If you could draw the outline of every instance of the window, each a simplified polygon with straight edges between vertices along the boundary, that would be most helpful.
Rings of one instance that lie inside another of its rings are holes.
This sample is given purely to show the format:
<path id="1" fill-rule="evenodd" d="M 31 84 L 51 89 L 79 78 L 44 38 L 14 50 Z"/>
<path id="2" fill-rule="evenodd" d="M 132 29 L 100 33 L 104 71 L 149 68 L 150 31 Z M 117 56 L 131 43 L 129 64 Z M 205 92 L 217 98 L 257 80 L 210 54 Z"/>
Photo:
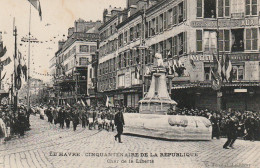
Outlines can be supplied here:
<path id="1" fill-rule="evenodd" d="M 156 18 L 152 19 L 150 26 L 150 30 L 151 34 L 149 35 L 154 36 L 155 34 L 155 19 Z"/>
<path id="2" fill-rule="evenodd" d="M 218 0 L 218 17 L 222 17 L 226 16 L 224 17 L 229 17 L 230 15 L 230 0 Z"/>
<path id="3" fill-rule="evenodd" d="M 252 28 L 250 29 L 246 29 L 246 50 L 257 50 L 258 48 L 258 29 L 256 28 Z"/>
<path id="4" fill-rule="evenodd" d="M 133 50 L 130 50 L 129 53 L 129 65 L 132 66 L 133 64 Z"/>
<path id="5" fill-rule="evenodd" d="M 176 5 L 173 9 L 173 25 L 176 25 L 177 23 L 177 19 L 178 15 L 177 11 L 177 7 Z"/>
<path id="6" fill-rule="evenodd" d="M 133 28 L 132 26 L 130 29 L 130 41 L 133 41 L 134 37 L 134 35 L 133 32 L 134 34 Z"/>
<path id="7" fill-rule="evenodd" d="M 230 31 L 228 30 L 219 30 L 219 51 L 230 51 Z"/>
<path id="8" fill-rule="evenodd" d="M 159 31 L 159 24 L 158 15 L 155 20 L 156 20 L 156 29 L 155 30 L 157 34 Z"/>
<path id="9" fill-rule="evenodd" d="M 169 13 L 165 12 L 163 14 L 163 28 L 164 30 L 167 29 L 167 14 Z"/>
<path id="10" fill-rule="evenodd" d="M 128 34 L 126 30 L 124 33 L 124 44 L 127 44 L 128 40 Z"/>
<path id="11" fill-rule="evenodd" d="M 246 13 L 247 17 L 249 15 L 257 15 L 257 0 L 246 0 L 246 5 L 245 3 L 246 7 Z"/>
<path id="12" fill-rule="evenodd" d="M 80 58 L 79 59 L 79 65 L 83 66 L 81 65 L 87 65 L 87 58 L 83 57 L 82 57 Z"/>
<path id="13" fill-rule="evenodd" d="M 236 81 L 239 80 L 243 80 L 244 78 L 244 66 L 242 65 L 235 65 L 237 66 L 233 66 L 232 74 L 231 78 L 232 76 L 232 80 Z"/>
<path id="14" fill-rule="evenodd" d="M 148 30 L 149 26 L 148 28 L 148 22 L 145 22 L 145 27 L 144 25 L 145 33 L 145 38 L 148 38 L 148 32 L 149 28 Z"/>
<path id="15" fill-rule="evenodd" d="M 202 30 L 196 30 L 196 48 L 197 52 L 201 52 L 202 50 Z"/>
<path id="16" fill-rule="evenodd" d="M 171 24 L 172 26 L 173 20 L 173 16 L 172 11 L 173 11 L 171 8 L 169 11 L 168 9 L 167 20 L 167 24 L 168 22 L 167 27 L 170 28 Z"/>
<path id="17" fill-rule="evenodd" d="M 162 13 L 159 17 L 159 32 L 162 32 L 163 30 L 163 15 Z"/>
<path id="18" fill-rule="evenodd" d="M 211 79 L 212 74 L 211 73 L 211 67 L 204 67 L 204 80 L 206 81 L 210 81 Z"/>
<path id="19" fill-rule="evenodd" d="M 216 31 L 206 30 L 208 31 L 204 31 L 203 34 L 203 42 L 204 52 L 208 52 L 213 53 L 211 52 L 215 53 L 216 52 L 217 44 L 217 39 L 216 35 L 217 35 Z"/>
<path id="20" fill-rule="evenodd" d="M 174 36 L 173 39 L 172 47 L 173 45 L 172 50 L 172 56 L 177 56 L 178 55 L 177 52 L 178 47 L 177 46 L 177 36 Z"/>
<path id="21" fill-rule="evenodd" d="M 234 52 L 244 51 L 244 38 L 243 33 L 244 35 L 244 29 L 233 29 L 231 30 L 232 36 L 232 46 L 231 51 Z"/>
<path id="22" fill-rule="evenodd" d="M 119 39 L 118 43 L 120 44 L 118 44 L 120 48 L 121 47 L 123 46 L 123 34 L 120 34 L 118 38 Z"/>
<path id="23" fill-rule="evenodd" d="M 140 22 L 138 25 L 137 23 L 136 34 L 136 38 L 139 38 L 140 36 L 141 26 Z"/>
<path id="24" fill-rule="evenodd" d="M 168 38 L 170 39 L 167 39 L 166 46 L 166 53 L 167 55 L 166 54 L 167 58 L 171 58 L 172 56 L 172 38 Z"/>
<path id="25" fill-rule="evenodd" d="M 182 54 L 186 53 L 186 49 L 187 45 L 186 40 L 186 32 L 185 32 L 178 34 L 178 55 L 182 55 Z"/>
<path id="26" fill-rule="evenodd" d="M 90 53 L 96 52 L 97 48 L 96 46 L 90 46 Z"/>
<path id="27" fill-rule="evenodd" d="M 123 74 L 124 75 L 119 75 L 118 78 L 118 87 L 124 87 L 125 85 L 125 75 Z"/>
<path id="28" fill-rule="evenodd" d="M 178 23 L 179 23 L 183 22 L 184 18 L 183 14 L 184 12 L 183 2 L 181 2 L 178 6 Z"/>
<path id="29" fill-rule="evenodd" d="M 231 17 L 234 18 L 243 18 L 245 13 L 245 1 L 243 0 L 231 0 Z"/>
<path id="30" fill-rule="evenodd" d="M 80 52 L 89 52 L 89 46 L 87 45 L 80 45 Z"/>
<path id="31" fill-rule="evenodd" d="M 203 0 L 197 0 L 197 17 L 202 18 L 200 17 L 204 17 L 202 16 L 203 6 Z"/>
<path id="32" fill-rule="evenodd" d="M 204 6 L 206 5 L 206 7 L 204 7 L 204 14 L 204 18 L 216 18 L 216 0 L 204 0 Z M 223 5 L 220 3 L 223 3 L 223 0 L 218 0 L 219 2 L 219 7 L 218 12 L 223 13 L 222 10 L 223 12 Z M 218 15 L 220 16 L 218 17 L 224 17 L 222 16 Z"/>

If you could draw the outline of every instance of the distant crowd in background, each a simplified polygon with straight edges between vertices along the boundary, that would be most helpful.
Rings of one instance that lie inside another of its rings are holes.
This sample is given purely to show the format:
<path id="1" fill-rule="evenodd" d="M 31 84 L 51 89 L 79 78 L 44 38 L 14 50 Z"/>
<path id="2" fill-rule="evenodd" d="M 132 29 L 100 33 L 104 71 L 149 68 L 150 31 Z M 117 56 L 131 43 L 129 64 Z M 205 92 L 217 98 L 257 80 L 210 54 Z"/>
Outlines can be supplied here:
<path id="1" fill-rule="evenodd" d="M 215 136 L 218 140 L 221 136 L 226 136 L 231 132 L 235 134 L 235 136 L 240 137 L 246 140 L 250 140 L 252 141 L 256 140 L 260 140 L 260 112 L 244 111 L 235 110 L 225 111 L 226 110 L 220 111 L 212 111 L 205 109 L 190 109 L 184 108 L 182 109 L 178 109 L 174 111 L 171 109 L 169 109 L 168 114 L 171 115 L 179 115 L 196 116 L 200 116 L 208 118 L 211 121 L 213 130 L 212 135 L 212 140 Z M 232 130 L 229 129 L 231 129 L 229 124 L 231 120 L 234 121 L 234 128 L 232 125 Z"/>
<path id="2" fill-rule="evenodd" d="M 24 136 L 25 132 L 26 131 L 30 130 L 30 111 L 27 111 L 26 107 L 22 105 L 18 107 L 16 114 L 11 107 L 7 105 L 3 105 L 1 106 L 0 119 L 0 144 L 7 140 L 11 139 L 11 137 L 18 136 L 18 137 L 23 136 Z"/>
<path id="3" fill-rule="evenodd" d="M 26 131 L 30 130 L 30 114 L 40 115 L 40 119 L 46 119 L 48 122 L 57 125 L 58 123 L 61 129 L 68 129 L 72 127 L 75 132 L 79 124 L 84 128 L 88 127 L 88 129 L 104 129 L 108 131 L 114 131 L 116 125 L 115 116 L 119 111 L 126 113 L 137 113 L 139 112 L 138 108 L 130 107 L 112 107 L 100 106 L 96 107 L 92 106 L 85 106 L 80 103 L 77 103 L 72 106 L 68 105 L 36 105 L 27 110 L 25 106 L 21 105 L 18 108 L 18 112 L 14 114 L 13 109 L 6 105 L 1 105 L 0 120 L 0 143 L 15 136 L 22 137 Z M 231 133 L 235 138 L 239 137 L 245 140 L 260 140 L 260 112 L 242 111 L 212 111 L 205 109 L 188 109 L 186 108 L 174 110 L 171 107 L 166 114 L 171 115 L 176 115 L 199 116 L 206 117 L 211 121 L 212 127 L 212 138 L 228 137 Z"/>

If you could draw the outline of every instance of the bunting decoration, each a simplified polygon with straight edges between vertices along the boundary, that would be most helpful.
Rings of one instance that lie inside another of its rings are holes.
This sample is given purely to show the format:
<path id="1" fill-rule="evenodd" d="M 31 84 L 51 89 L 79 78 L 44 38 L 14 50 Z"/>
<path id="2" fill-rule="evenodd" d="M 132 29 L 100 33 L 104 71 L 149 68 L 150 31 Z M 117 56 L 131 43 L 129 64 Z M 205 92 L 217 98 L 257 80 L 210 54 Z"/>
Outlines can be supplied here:
<path id="1" fill-rule="evenodd" d="M 4 66 L 8 65 L 11 61 L 11 58 L 9 57 L 7 58 L 3 61 L 0 62 L 0 65 Z"/>
<path id="2" fill-rule="evenodd" d="M 190 59 L 190 64 L 191 64 L 194 69 L 196 66 L 194 62 L 194 60 L 191 56 Z"/>

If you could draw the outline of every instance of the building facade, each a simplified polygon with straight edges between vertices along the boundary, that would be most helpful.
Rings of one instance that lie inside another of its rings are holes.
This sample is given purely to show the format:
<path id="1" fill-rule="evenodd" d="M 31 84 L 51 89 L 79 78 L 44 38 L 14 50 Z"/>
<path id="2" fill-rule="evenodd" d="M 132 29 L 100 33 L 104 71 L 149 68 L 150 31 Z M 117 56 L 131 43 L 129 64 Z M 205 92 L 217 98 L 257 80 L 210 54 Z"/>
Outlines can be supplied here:
<path id="1" fill-rule="evenodd" d="M 155 53 L 161 53 L 165 66 L 176 65 L 183 67 L 184 71 L 179 72 L 175 69 L 173 75 L 171 93 L 173 99 L 178 102 L 178 107 L 199 108 L 206 108 L 214 110 L 224 109 L 253 110 L 259 109 L 260 92 L 259 87 L 259 44 L 258 40 L 259 32 L 259 0 L 194 0 L 190 1 L 184 0 L 153 0 L 147 1 L 143 0 L 127 2 L 129 7 L 123 10 L 104 22 L 100 29 L 101 43 L 99 50 L 98 91 L 103 93 L 109 95 L 110 101 L 116 104 L 133 107 L 138 107 L 138 102 L 149 87 L 149 71 L 150 67 L 153 62 Z M 216 61 L 221 62 L 221 68 L 228 63 L 226 60 L 231 60 L 232 68 L 228 81 L 224 75 L 223 81 L 216 87 L 213 82 L 213 70 L 217 68 Z M 106 38 L 102 38 L 105 31 L 109 30 L 114 23 L 117 23 L 116 29 L 111 28 L 113 33 L 107 33 Z"/>
<path id="2" fill-rule="evenodd" d="M 87 22 L 81 19 L 75 21 L 75 26 L 68 29 L 68 37 L 66 41 L 59 41 L 59 48 L 55 55 L 56 65 L 55 80 L 55 84 L 54 86 L 56 91 L 57 101 L 58 104 L 72 104 L 80 100 L 89 101 L 89 96 L 88 89 L 92 87 L 93 85 L 92 81 L 93 71 L 91 64 L 92 58 L 92 54 L 95 54 L 97 47 L 97 42 L 99 38 L 98 29 L 102 23 L 100 21 L 94 22 Z"/>

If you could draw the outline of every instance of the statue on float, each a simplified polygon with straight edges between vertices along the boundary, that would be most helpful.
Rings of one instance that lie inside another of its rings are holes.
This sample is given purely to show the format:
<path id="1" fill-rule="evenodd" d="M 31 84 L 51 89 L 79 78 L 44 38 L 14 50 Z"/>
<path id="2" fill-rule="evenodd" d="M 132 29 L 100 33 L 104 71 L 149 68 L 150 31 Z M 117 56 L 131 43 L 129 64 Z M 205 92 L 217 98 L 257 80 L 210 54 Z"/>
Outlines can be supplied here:
<path id="1" fill-rule="evenodd" d="M 142 135 L 169 139 L 182 140 L 211 140 L 212 129 L 211 123 L 207 118 L 203 117 L 196 116 L 174 115 L 166 115 L 170 107 L 175 110 L 177 103 L 173 100 L 171 98 L 167 89 L 167 82 L 166 69 L 163 62 L 162 55 L 156 52 L 154 59 L 154 65 L 151 72 L 152 78 L 151 84 L 148 92 L 143 99 L 139 101 L 139 113 L 128 113 L 124 114 L 125 122 L 125 133 L 137 134 Z"/>

